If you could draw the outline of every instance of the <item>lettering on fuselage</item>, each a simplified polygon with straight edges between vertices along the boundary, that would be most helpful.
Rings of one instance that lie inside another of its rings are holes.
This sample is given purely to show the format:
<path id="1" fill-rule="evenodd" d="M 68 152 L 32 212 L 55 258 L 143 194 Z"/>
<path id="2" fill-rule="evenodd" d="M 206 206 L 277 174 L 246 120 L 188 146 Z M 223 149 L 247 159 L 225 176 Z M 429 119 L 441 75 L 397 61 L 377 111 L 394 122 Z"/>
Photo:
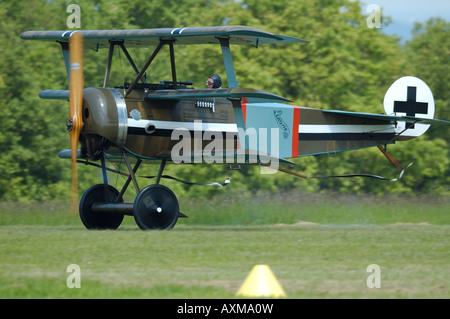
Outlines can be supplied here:
<path id="1" fill-rule="evenodd" d="M 278 125 L 282 131 L 282 135 L 284 139 L 287 139 L 290 133 L 289 125 L 283 120 L 282 115 L 282 111 L 280 110 L 274 110 L 274 116 Z"/>

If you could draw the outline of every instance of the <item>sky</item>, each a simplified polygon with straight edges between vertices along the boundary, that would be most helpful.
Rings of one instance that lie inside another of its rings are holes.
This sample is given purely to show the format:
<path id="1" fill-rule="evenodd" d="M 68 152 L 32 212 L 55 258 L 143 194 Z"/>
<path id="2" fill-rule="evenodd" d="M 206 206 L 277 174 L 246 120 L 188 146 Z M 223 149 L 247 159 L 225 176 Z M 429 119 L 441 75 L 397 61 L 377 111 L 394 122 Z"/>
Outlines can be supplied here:
<path id="1" fill-rule="evenodd" d="M 431 17 L 439 17 L 449 22 L 450 22 L 450 0 L 363 0 L 363 4 L 362 8 L 364 13 L 369 14 L 365 11 L 370 4 L 378 4 L 381 8 L 381 20 L 383 20 L 383 16 L 390 16 L 392 20 L 388 27 L 382 25 L 381 31 L 390 35 L 394 34 L 400 36 L 404 42 L 404 40 L 410 40 L 412 37 L 412 31 L 415 22 L 425 22 Z"/>

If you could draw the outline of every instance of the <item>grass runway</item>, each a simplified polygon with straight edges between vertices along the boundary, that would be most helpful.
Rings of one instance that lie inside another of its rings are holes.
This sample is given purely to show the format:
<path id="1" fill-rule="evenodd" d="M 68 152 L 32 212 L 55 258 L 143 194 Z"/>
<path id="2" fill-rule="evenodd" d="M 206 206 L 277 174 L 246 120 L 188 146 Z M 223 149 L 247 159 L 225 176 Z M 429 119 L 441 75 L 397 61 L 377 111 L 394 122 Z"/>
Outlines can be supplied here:
<path id="1" fill-rule="evenodd" d="M 226 203 L 208 206 L 205 200 L 202 211 L 187 213 L 194 203 L 186 203 L 184 212 L 191 218 L 180 220 L 173 230 L 143 232 L 135 225 L 132 217 L 126 217 L 122 226 L 117 231 L 86 231 L 78 218 L 70 218 L 64 205 L 54 204 L 18 205 L 0 204 L 0 298 L 236 298 L 235 294 L 254 265 L 265 264 L 269 266 L 290 298 L 450 298 L 449 260 L 450 242 L 449 200 L 445 199 L 430 202 L 419 199 L 392 199 L 383 206 L 377 198 L 340 197 L 329 199 L 308 196 L 309 204 L 304 204 L 300 211 L 289 201 L 274 201 L 268 196 L 244 203 Z M 366 281 L 371 273 L 366 270 L 370 264 L 379 264 L 381 272 L 381 288 L 368 288 Z M 66 268 L 71 264 L 79 264 L 81 288 L 68 289 L 66 281 L 70 273 Z"/>

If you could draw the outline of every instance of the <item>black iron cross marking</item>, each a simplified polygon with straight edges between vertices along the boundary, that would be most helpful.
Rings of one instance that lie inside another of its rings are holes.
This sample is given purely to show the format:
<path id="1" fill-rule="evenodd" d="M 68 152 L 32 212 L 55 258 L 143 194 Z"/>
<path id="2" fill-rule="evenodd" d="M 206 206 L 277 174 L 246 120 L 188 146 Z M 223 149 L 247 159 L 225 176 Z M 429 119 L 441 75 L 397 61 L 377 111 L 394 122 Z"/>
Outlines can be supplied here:
<path id="1" fill-rule="evenodd" d="M 416 114 L 428 114 L 428 103 L 424 102 L 417 102 L 416 99 L 417 87 L 407 86 L 407 101 L 394 101 L 394 112 L 406 113 L 407 116 L 415 117 Z M 410 128 L 414 129 L 414 123 Z"/>

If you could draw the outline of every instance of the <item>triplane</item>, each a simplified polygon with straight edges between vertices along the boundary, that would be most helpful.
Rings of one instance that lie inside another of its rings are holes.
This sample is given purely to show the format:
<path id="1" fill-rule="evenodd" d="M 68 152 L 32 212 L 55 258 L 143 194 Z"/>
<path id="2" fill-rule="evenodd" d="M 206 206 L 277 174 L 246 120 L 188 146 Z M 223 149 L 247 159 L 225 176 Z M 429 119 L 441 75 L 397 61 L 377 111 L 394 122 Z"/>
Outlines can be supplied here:
<path id="1" fill-rule="evenodd" d="M 72 201 L 78 201 L 76 162 L 80 161 L 100 167 L 103 173 L 103 183 L 91 187 L 84 193 L 79 204 L 79 213 L 84 226 L 89 229 L 117 229 L 126 215 L 132 215 L 140 229 L 171 229 L 182 215 L 176 196 L 170 189 L 160 184 L 166 163 L 174 160 L 174 152 L 178 162 L 188 163 L 211 159 L 225 163 L 239 163 L 266 166 L 301 177 L 306 177 L 277 165 L 296 165 L 286 159 L 377 146 L 402 173 L 406 169 L 387 152 L 386 145 L 420 136 L 427 130 L 431 123 L 449 124 L 450 122 L 434 119 L 434 101 L 431 91 L 423 81 L 414 77 L 405 77 L 396 81 L 387 92 L 384 101 L 385 115 L 316 109 L 289 105 L 287 99 L 265 91 L 238 87 L 229 45 L 251 45 L 308 43 L 306 40 L 270 33 L 259 29 L 242 26 L 207 27 L 122 30 L 45 31 L 30 31 L 22 33 L 21 39 L 57 42 L 61 46 L 70 85 L 69 90 L 45 90 L 39 93 L 40 98 L 69 100 L 70 108 L 67 124 L 71 142 L 71 149 L 59 152 L 59 157 L 72 159 Z M 175 45 L 215 44 L 221 47 L 228 88 L 194 89 L 191 81 L 178 81 L 175 60 Z M 84 88 L 83 69 L 83 49 L 107 49 L 108 55 L 103 85 Z M 119 87 L 108 87 L 114 50 L 121 50 L 136 74 L 134 80 Z M 169 46 L 171 71 L 171 79 L 157 83 L 147 83 L 145 74 L 163 46 Z M 119 159 L 124 161 L 128 170 L 128 178 L 120 191 L 108 184 L 107 171 L 113 170 L 104 164 L 107 159 Z M 137 182 L 136 174 L 142 162 L 156 162 L 161 164 L 154 184 L 141 189 Z M 134 47 L 154 48 L 145 64 L 139 69 L 127 50 Z M 123 195 L 132 182 L 138 194 L 133 203 L 124 203 Z M 188 143 L 180 147 L 180 133 L 189 134 Z M 215 140 L 214 150 L 206 154 L 205 149 Z M 256 135 L 257 143 L 251 143 L 252 135 Z M 260 143 L 263 137 L 270 145 Z M 373 174 L 367 177 L 383 178 Z M 79 140 L 82 147 L 78 151 Z"/>

